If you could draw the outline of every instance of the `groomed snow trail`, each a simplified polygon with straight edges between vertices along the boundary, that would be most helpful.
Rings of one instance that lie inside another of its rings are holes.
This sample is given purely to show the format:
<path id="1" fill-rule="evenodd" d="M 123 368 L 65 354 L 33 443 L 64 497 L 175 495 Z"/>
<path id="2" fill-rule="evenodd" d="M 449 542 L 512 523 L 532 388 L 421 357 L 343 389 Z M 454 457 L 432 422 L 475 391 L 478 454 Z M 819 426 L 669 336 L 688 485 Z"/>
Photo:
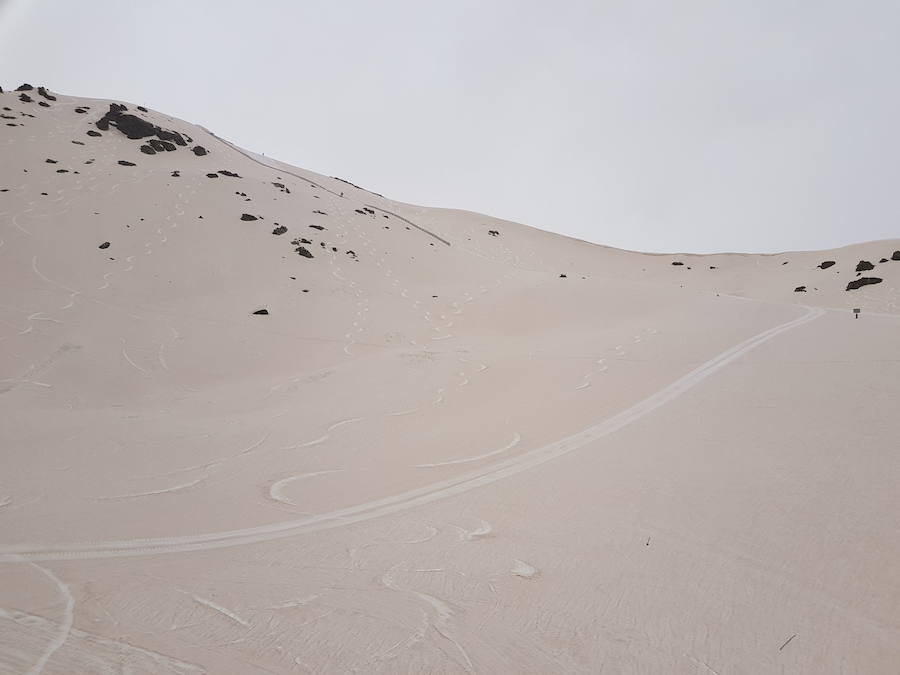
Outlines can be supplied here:
<path id="1" fill-rule="evenodd" d="M 460 476 L 399 494 L 344 508 L 299 519 L 235 530 L 161 538 L 42 545 L 22 544 L 0 547 L 0 562 L 11 562 L 105 558 L 152 555 L 214 549 L 263 542 L 358 523 L 405 510 L 485 486 L 536 467 L 614 433 L 649 414 L 678 397 L 738 358 L 780 334 L 821 317 L 827 310 L 807 307 L 803 315 L 755 335 L 723 352 L 635 405 L 597 424 L 557 441 Z"/>

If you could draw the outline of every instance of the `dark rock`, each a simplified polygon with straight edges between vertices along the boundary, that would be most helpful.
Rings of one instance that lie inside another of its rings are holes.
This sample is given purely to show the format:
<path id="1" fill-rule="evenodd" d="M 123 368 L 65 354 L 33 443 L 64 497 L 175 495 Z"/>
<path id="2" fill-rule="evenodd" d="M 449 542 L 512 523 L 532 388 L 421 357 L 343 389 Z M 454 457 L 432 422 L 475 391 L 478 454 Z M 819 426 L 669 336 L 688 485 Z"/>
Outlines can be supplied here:
<path id="1" fill-rule="evenodd" d="M 209 178 L 217 178 L 220 176 L 216 173 L 208 173 L 205 175 Z"/>
<path id="2" fill-rule="evenodd" d="M 168 141 L 163 140 L 159 142 L 167 153 L 168 152 L 174 151 L 177 149 L 175 144 Z"/>
<path id="3" fill-rule="evenodd" d="M 192 148 L 192 152 L 197 156 L 204 156 L 207 154 L 207 150 L 203 147 L 198 145 Z"/>
<path id="4" fill-rule="evenodd" d="M 287 232 L 287 228 L 284 226 L 279 226 L 274 229 L 273 228 L 272 234 L 275 235 L 281 235 Z"/>
<path id="5" fill-rule="evenodd" d="M 367 215 L 366 212 L 360 209 L 355 209 L 355 212 L 362 215 Z"/>
<path id="6" fill-rule="evenodd" d="M 82 107 L 78 107 L 74 109 L 75 112 L 79 114 L 85 114 L 88 112 L 87 108 Z"/>
<path id="7" fill-rule="evenodd" d="M 253 312 L 253 315 L 269 315 L 269 313 L 267 309 L 260 309 Z"/>
<path id="8" fill-rule="evenodd" d="M 103 135 L 97 131 L 91 130 L 87 130 L 86 134 L 92 137 L 99 137 Z"/>
<path id="9" fill-rule="evenodd" d="M 162 141 L 155 138 L 151 138 L 148 142 L 154 151 L 161 152 L 165 151 L 165 147 Z"/>
<path id="10" fill-rule="evenodd" d="M 717 267 L 715 266 L 709 266 L 709 269 L 712 270 L 717 269 Z"/>
<path id="11" fill-rule="evenodd" d="M 121 114 L 114 118 L 117 128 L 130 139 L 134 140 L 156 135 L 159 128 L 147 121 L 134 115 L 128 114 Z"/>
<path id="12" fill-rule="evenodd" d="M 33 102 L 32 98 L 26 94 L 22 93 L 19 97 L 19 100 L 23 102 L 28 103 Z"/>
<path id="13" fill-rule="evenodd" d="M 826 269 L 835 265 L 835 261 L 827 260 L 829 261 L 824 261 L 819 264 L 818 268 L 822 269 Z"/>
<path id="14" fill-rule="evenodd" d="M 854 270 L 858 272 L 867 271 L 874 269 L 874 265 L 870 262 L 865 260 L 860 260 Z"/>
<path id="15" fill-rule="evenodd" d="M 125 160 L 120 160 L 117 162 L 119 165 L 126 166 L 136 166 L 136 164 Z"/>
<path id="16" fill-rule="evenodd" d="M 671 263 L 671 265 L 676 266 L 683 266 L 684 264 L 684 263 L 679 261 L 675 261 Z"/>
<path id="17" fill-rule="evenodd" d="M 142 106 L 136 106 L 138 110 L 144 112 L 148 112 L 147 108 L 146 108 Z"/>
<path id="18" fill-rule="evenodd" d="M 888 262 L 888 259 L 886 258 L 881 258 L 879 261 L 879 263 L 883 263 Z"/>
<path id="19" fill-rule="evenodd" d="M 240 178 L 240 176 L 236 173 L 226 170 L 219 170 L 218 173 L 225 176 L 229 177 Z"/>
<path id="20" fill-rule="evenodd" d="M 98 248 L 101 249 L 108 249 L 110 246 L 110 242 L 109 241 L 101 243 Z"/>
<path id="21" fill-rule="evenodd" d="M 321 215 L 327 215 L 327 213 L 323 211 L 319 210 L 314 210 L 313 213 Z"/>
<path id="22" fill-rule="evenodd" d="M 95 126 L 99 129 L 103 131 L 109 130 L 109 119 L 104 116 L 95 122 Z"/>
<path id="23" fill-rule="evenodd" d="M 559 278 L 567 278 L 567 275 L 564 273 L 563 273 L 559 275 Z"/>
<path id="24" fill-rule="evenodd" d="M 27 83 L 25 83 L 17 87 L 15 91 L 19 92 L 28 91 L 33 91 L 34 87 Z"/>
<path id="25" fill-rule="evenodd" d="M 171 174 L 172 177 L 180 177 L 180 171 L 176 170 L 174 170 Z"/>
<path id="26" fill-rule="evenodd" d="M 50 107 L 49 104 L 44 101 L 39 101 L 38 104 L 39 106 L 44 107 Z"/>
<path id="27" fill-rule="evenodd" d="M 157 128 L 157 136 L 160 140 L 173 142 L 180 146 L 186 146 L 186 143 L 182 135 L 174 131 Z"/>
<path id="28" fill-rule="evenodd" d="M 794 292 L 806 292 L 807 290 L 805 285 L 803 286 L 799 286 L 794 289 Z"/>
<path id="29" fill-rule="evenodd" d="M 48 93 L 47 89 L 44 86 L 38 87 L 38 94 L 47 99 L 52 101 L 56 101 L 57 99 L 56 97 Z"/>
<path id="30" fill-rule="evenodd" d="M 70 170 L 64 169 L 57 169 L 56 172 L 59 173 L 66 173 Z"/>
<path id="31" fill-rule="evenodd" d="M 855 290 L 864 286 L 877 284 L 882 282 L 884 280 L 882 278 L 872 277 L 863 277 L 849 282 L 845 290 L 849 291 L 851 290 Z"/>
<path id="32" fill-rule="evenodd" d="M 497 237 L 500 234 L 498 230 L 488 230 L 488 234 L 491 236 Z"/>
<path id="33" fill-rule="evenodd" d="M 47 158 L 46 160 L 45 158 L 45 163 L 54 164 L 58 163 L 58 161 L 53 159 Z"/>
<path id="34" fill-rule="evenodd" d="M 310 259 L 314 257 L 309 250 L 302 246 L 298 246 L 295 250 L 299 255 Z"/>
<path id="35" fill-rule="evenodd" d="M 85 143 L 81 141 L 76 140 L 72 140 L 71 143 L 83 146 Z"/>
<path id="36" fill-rule="evenodd" d="M 316 229 L 321 231 L 325 229 L 324 226 L 313 224 L 314 225 L 309 225 L 310 228 Z"/>
<path id="37" fill-rule="evenodd" d="M 149 155 L 154 155 L 156 154 L 156 150 L 154 148 L 149 145 L 141 145 L 139 149 L 142 152 Z"/>
<path id="38" fill-rule="evenodd" d="M 253 221 L 258 220 L 257 216 L 255 216 L 250 214 L 244 213 L 241 217 L 242 222 L 243 221 Z"/>
<path id="39" fill-rule="evenodd" d="M 894 251 L 891 257 L 892 262 L 893 261 L 900 261 L 900 250 L 896 251 Z"/>

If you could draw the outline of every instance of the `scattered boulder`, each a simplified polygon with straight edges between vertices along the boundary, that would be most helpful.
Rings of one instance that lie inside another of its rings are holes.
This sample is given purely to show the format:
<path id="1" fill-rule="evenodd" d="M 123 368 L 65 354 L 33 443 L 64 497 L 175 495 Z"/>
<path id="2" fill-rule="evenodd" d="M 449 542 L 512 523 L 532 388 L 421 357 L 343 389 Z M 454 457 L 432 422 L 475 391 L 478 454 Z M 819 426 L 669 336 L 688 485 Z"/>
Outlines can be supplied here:
<path id="1" fill-rule="evenodd" d="M 93 130 L 89 130 L 86 132 L 88 136 L 95 137 L 99 137 L 103 135 L 97 131 Z"/>
<path id="2" fill-rule="evenodd" d="M 224 176 L 238 178 L 240 178 L 239 174 L 226 170 L 219 170 L 218 173 Z"/>
<path id="3" fill-rule="evenodd" d="M 176 170 L 175 170 L 171 172 L 171 177 L 180 177 L 180 171 Z"/>
<path id="4" fill-rule="evenodd" d="M 253 312 L 253 315 L 269 315 L 269 313 L 267 309 L 263 308 L 264 309 L 260 309 Z"/>
<path id="5" fill-rule="evenodd" d="M 295 252 L 304 257 L 312 259 L 314 257 L 309 250 L 302 246 L 296 246 Z"/>
<path id="6" fill-rule="evenodd" d="M 894 251 L 891 257 L 892 262 L 893 261 L 900 261 L 900 250 L 896 251 Z"/>
<path id="7" fill-rule="evenodd" d="M 319 210 L 314 210 L 313 213 L 316 214 L 323 215 L 327 215 L 327 213 L 323 211 Z"/>
<path id="8" fill-rule="evenodd" d="M 204 156 L 208 154 L 206 149 L 204 147 L 197 145 L 192 148 L 192 152 L 197 156 Z"/>
<path id="9" fill-rule="evenodd" d="M 886 258 L 881 258 L 879 261 L 879 263 L 883 263 L 888 262 L 888 259 Z"/>
<path id="10" fill-rule="evenodd" d="M 559 276 L 559 278 L 567 278 L 567 275 L 565 273 L 561 273 Z"/>
<path id="11" fill-rule="evenodd" d="M 98 248 L 101 249 L 108 249 L 110 246 L 110 242 L 106 241 L 106 242 L 101 243 Z"/>
<path id="12" fill-rule="evenodd" d="M 217 178 L 220 176 L 216 173 L 208 173 L 205 175 L 209 178 Z"/>
<path id="13" fill-rule="evenodd" d="M 147 108 L 146 108 L 142 106 L 136 106 L 138 110 L 144 112 L 148 112 Z"/>
<path id="14" fill-rule="evenodd" d="M 44 101 L 39 101 L 38 104 L 39 106 L 44 107 L 50 107 L 48 103 Z"/>
<path id="15" fill-rule="evenodd" d="M 254 221 L 258 220 L 257 216 L 251 215 L 252 214 L 243 213 L 241 217 L 242 222 L 243 221 Z"/>
<path id="16" fill-rule="evenodd" d="M 126 166 L 136 166 L 136 164 L 125 160 L 120 160 L 117 162 L 119 165 Z"/>
<path id="17" fill-rule="evenodd" d="M 79 114 L 86 114 L 88 111 L 88 109 L 84 107 L 78 107 L 74 109 L 74 113 L 75 112 Z"/>
<path id="18" fill-rule="evenodd" d="M 284 226 L 279 226 L 274 229 L 273 228 L 272 234 L 275 235 L 281 235 L 287 232 L 287 228 Z"/>
<path id="19" fill-rule="evenodd" d="M 671 265 L 676 266 L 683 266 L 684 264 L 683 262 L 677 261 L 673 261 L 671 264 Z"/>
<path id="20" fill-rule="evenodd" d="M 498 237 L 500 233 L 499 232 L 498 230 L 488 230 L 488 234 L 491 236 Z"/>
<path id="21" fill-rule="evenodd" d="M 806 286 L 804 284 L 803 286 L 799 286 L 794 289 L 794 292 L 807 292 Z"/>
<path id="22" fill-rule="evenodd" d="M 871 277 L 862 277 L 848 283 L 845 291 L 855 290 L 867 285 L 874 285 L 882 282 L 883 278 Z"/>
<path id="23" fill-rule="evenodd" d="M 52 101 L 56 101 L 57 99 L 56 97 L 48 93 L 47 89 L 42 86 L 38 88 L 38 94 L 45 98 Z"/>
<path id="24" fill-rule="evenodd" d="M 23 102 L 28 103 L 33 102 L 32 98 L 26 94 L 22 93 L 19 97 L 19 100 Z"/>
<path id="25" fill-rule="evenodd" d="M 858 272 L 867 271 L 874 269 L 874 265 L 870 262 L 865 260 L 860 260 L 854 270 Z"/>
<path id="26" fill-rule="evenodd" d="M 149 145 L 141 145 L 139 149 L 142 153 L 150 155 L 154 155 L 156 154 L 156 150 L 152 147 Z"/>
<path id="27" fill-rule="evenodd" d="M 835 261 L 829 260 L 828 260 L 821 262 L 818 266 L 818 268 L 823 269 L 827 269 L 835 265 Z"/>
<path id="28" fill-rule="evenodd" d="M 48 159 L 45 159 L 45 163 L 51 164 L 55 164 L 59 162 L 58 161 L 50 158 L 46 158 Z"/>
<path id="29" fill-rule="evenodd" d="M 315 229 L 320 230 L 320 231 L 325 229 L 324 226 L 313 224 L 311 225 L 309 225 L 309 227 Z"/>
<path id="30" fill-rule="evenodd" d="M 31 91 L 35 90 L 33 86 L 27 83 L 24 83 L 15 89 L 16 92 Z"/>

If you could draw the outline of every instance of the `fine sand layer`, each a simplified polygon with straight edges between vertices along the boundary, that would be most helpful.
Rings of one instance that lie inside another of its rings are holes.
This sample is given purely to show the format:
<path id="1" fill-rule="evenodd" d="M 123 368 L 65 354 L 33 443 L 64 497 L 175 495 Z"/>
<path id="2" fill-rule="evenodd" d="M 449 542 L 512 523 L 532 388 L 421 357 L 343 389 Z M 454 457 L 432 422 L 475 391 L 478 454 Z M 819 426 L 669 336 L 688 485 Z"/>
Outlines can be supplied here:
<path id="1" fill-rule="evenodd" d="M 135 106 L 29 89 L 0 96 L 0 673 L 455 673 L 864 674 L 897 672 L 900 661 L 900 451 L 900 240 L 870 242 L 836 250 L 777 254 L 657 255 L 611 249 L 470 212 L 416 207 L 237 148 L 201 127 Z"/>

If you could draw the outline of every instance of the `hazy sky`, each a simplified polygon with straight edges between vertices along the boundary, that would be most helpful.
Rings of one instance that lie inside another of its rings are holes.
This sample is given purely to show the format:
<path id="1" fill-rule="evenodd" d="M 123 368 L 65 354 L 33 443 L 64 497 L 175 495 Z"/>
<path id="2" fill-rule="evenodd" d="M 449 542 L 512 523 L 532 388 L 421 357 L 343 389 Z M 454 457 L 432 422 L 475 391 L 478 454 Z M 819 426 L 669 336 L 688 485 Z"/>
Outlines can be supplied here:
<path id="1" fill-rule="evenodd" d="M 27 80 L 63 93 L 138 102 L 207 127 L 242 146 L 314 171 L 344 178 L 397 200 L 478 211 L 604 244 L 649 251 L 762 251 L 832 247 L 858 241 L 900 236 L 897 201 L 900 194 L 900 2 L 831 2 L 827 0 L 615 1 L 324 1 L 296 0 L 216 1 L 0 0 L 0 82 L 6 89 Z"/>

